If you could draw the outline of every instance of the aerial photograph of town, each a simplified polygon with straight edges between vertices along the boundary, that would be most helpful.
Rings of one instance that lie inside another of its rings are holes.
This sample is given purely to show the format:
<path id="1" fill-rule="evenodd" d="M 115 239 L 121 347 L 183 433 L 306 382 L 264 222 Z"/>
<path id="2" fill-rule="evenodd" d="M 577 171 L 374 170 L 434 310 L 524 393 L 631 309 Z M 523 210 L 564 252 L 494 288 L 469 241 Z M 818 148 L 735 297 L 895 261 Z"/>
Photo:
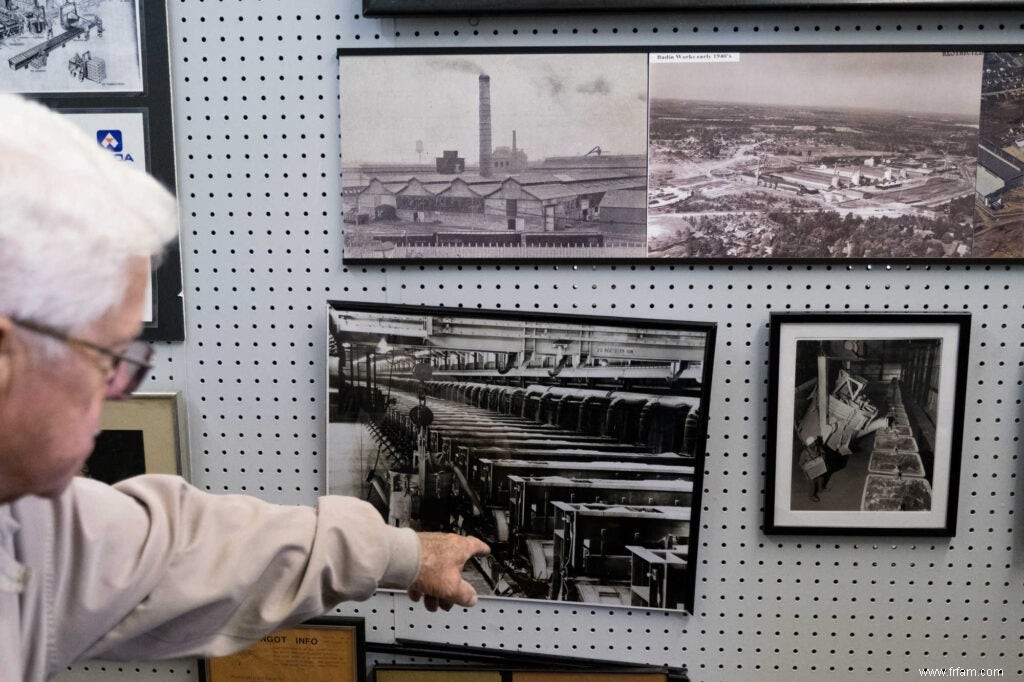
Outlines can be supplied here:
<path id="1" fill-rule="evenodd" d="M 368 260 L 570 258 L 646 257 L 647 153 L 647 55 L 642 53 L 516 54 L 368 54 L 364 52 L 339 56 L 340 82 L 344 260 Z"/>
<path id="2" fill-rule="evenodd" d="M 981 101 L 981 112 L 975 221 L 974 257 L 1019 258 L 1024 256 L 1024 52 L 991 52 L 985 54 Z"/>
<path id="3" fill-rule="evenodd" d="M 978 155 L 982 53 L 729 53 L 717 61 L 660 61 L 652 54 L 650 69 L 648 224 L 648 257 L 677 258 L 860 258 L 887 257 L 959 258 L 973 256 L 973 223 Z"/>

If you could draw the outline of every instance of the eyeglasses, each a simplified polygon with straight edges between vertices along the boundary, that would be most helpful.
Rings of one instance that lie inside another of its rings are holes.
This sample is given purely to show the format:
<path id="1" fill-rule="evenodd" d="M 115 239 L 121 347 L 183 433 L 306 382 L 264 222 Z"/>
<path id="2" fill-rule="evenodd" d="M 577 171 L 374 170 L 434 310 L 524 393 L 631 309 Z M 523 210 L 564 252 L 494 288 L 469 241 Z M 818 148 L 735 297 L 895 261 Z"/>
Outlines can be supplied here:
<path id="1" fill-rule="evenodd" d="M 107 399 L 116 400 L 126 397 L 137 389 L 152 368 L 151 361 L 155 351 L 150 344 L 143 341 L 133 341 L 124 352 L 116 352 L 110 349 L 70 335 L 47 325 L 29 321 L 13 319 L 14 324 L 29 331 L 52 338 L 67 344 L 91 350 L 110 360 L 110 366 L 106 371 Z"/>

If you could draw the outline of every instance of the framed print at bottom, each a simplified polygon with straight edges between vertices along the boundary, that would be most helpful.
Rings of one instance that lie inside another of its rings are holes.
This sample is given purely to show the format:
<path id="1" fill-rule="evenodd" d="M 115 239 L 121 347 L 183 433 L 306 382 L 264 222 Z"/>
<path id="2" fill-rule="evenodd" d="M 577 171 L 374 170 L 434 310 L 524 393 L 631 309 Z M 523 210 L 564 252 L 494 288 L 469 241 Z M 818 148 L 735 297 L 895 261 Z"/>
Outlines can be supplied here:
<path id="1" fill-rule="evenodd" d="M 101 431 L 96 437 L 94 448 L 83 470 L 83 475 L 111 484 L 135 476 L 145 474 L 165 474 L 189 476 L 189 464 L 184 409 L 180 393 L 176 392 L 156 393 L 137 393 L 125 400 L 107 401 L 104 405 L 100 423 Z"/>
<path id="2" fill-rule="evenodd" d="M 361 682 L 366 679 L 365 666 L 365 627 L 363 618 L 332 617 L 311 620 L 299 626 L 266 636 L 244 651 L 232 655 L 208 659 L 200 668 L 204 682 L 306 682 L 310 680 L 330 680 L 334 682 Z"/>
<path id="3" fill-rule="evenodd" d="M 955 532 L 970 324 L 970 314 L 783 313 L 770 316 L 770 351 L 768 459 L 764 532 L 781 533 L 952 536 Z"/>

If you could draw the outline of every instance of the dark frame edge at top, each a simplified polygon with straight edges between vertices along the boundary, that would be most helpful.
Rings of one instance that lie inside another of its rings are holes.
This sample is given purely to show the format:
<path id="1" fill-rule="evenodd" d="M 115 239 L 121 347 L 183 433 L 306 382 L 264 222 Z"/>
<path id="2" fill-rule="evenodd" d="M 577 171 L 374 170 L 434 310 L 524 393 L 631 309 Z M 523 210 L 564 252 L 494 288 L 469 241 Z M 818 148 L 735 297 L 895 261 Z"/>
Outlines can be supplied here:
<path id="1" fill-rule="evenodd" d="M 674 45 L 661 43 L 639 44 L 614 44 L 558 45 L 554 46 L 534 45 L 431 47 L 412 46 L 394 47 L 337 47 L 335 53 L 336 57 L 366 56 L 388 56 L 502 54 L 643 53 L 669 52 L 676 53 L 732 52 L 749 53 L 829 53 L 874 52 L 894 53 L 907 52 L 1000 52 L 1024 50 L 1022 46 L 993 43 L 949 43 L 838 44 L 819 43 L 781 44 Z"/>
<path id="2" fill-rule="evenodd" d="M 457 306 L 433 306 L 413 304 L 327 299 L 326 304 L 336 309 L 342 308 L 360 312 L 374 312 L 379 313 L 384 311 L 415 315 L 432 315 L 486 317 L 510 320 L 534 320 L 550 322 L 569 322 L 573 324 L 606 324 L 610 326 L 623 327 L 637 326 L 664 329 L 681 329 L 689 331 L 699 331 L 711 335 L 709 340 L 713 340 L 717 322 L 704 321 L 675 320 L 668 318 L 660 318 L 654 319 L 556 312 L 513 310 L 485 308 L 472 308 Z"/>
<path id="3" fill-rule="evenodd" d="M 686 13 L 712 10 L 718 12 L 805 10 L 830 10 L 834 11 L 879 10 L 997 9 L 1006 10 L 1020 7 L 1022 3 L 1018 0 L 873 0 L 729 0 L 719 3 L 712 0 L 628 0 L 617 2 L 601 0 L 362 0 L 362 15 L 368 18 L 449 16 L 552 14 L 572 14 L 579 13 L 620 15 L 624 13 L 677 12 Z"/>

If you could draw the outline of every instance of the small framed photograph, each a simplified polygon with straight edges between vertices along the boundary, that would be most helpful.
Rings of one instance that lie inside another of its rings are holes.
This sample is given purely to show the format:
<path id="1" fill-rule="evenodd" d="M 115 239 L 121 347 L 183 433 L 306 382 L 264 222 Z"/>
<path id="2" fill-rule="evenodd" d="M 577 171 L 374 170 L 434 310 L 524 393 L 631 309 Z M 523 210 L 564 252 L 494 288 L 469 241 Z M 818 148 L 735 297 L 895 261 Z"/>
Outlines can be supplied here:
<path id="1" fill-rule="evenodd" d="M 82 475 L 110 484 L 142 474 L 162 474 L 181 475 L 187 479 L 189 474 L 184 406 L 179 392 L 160 393 L 135 393 L 130 399 L 105 402 L 101 419 L 101 431 L 96 437 L 94 449 L 83 470 Z"/>
<path id="2" fill-rule="evenodd" d="M 309 680 L 330 680 L 334 682 L 363 682 L 366 678 L 365 651 L 365 623 L 363 618 L 343 617 L 327 617 L 310 620 L 299 626 L 266 636 L 247 649 L 232 655 L 208 659 L 199 667 L 202 682 L 305 682 Z"/>
<path id="3" fill-rule="evenodd" d="M 768 533 L 955 536 L 970 326 L 969 313 L 781 313 L 771 315 L 767 476 L 764 531 Z"/>

